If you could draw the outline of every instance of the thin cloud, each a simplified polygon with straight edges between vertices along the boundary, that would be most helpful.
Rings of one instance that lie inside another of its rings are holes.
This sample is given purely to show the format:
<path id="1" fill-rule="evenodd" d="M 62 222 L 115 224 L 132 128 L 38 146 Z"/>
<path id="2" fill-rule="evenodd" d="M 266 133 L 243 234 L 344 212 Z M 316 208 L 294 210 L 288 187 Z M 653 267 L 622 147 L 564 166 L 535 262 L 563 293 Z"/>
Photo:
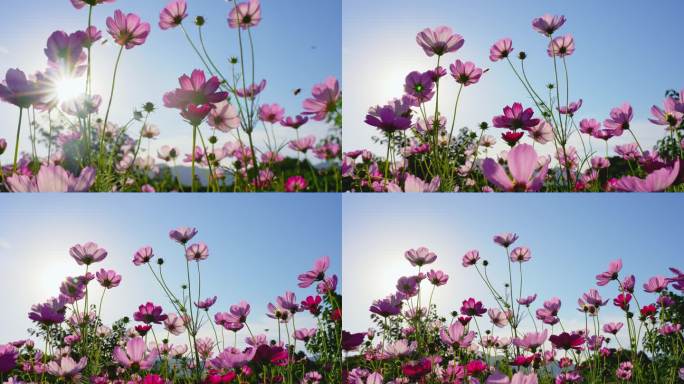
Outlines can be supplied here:
<path id="1" fill-rule="evenodd" d="M 0 238 L 0 250 L 7 250 L 11 248 L 11 244 L 6 240 L 2 238 Z"/>
<path id="2" fill-rule="evenodd" d="M 10 53 L 9 49 L 3 46 L 0 46 L 0 54 L 7 55 Z"/>

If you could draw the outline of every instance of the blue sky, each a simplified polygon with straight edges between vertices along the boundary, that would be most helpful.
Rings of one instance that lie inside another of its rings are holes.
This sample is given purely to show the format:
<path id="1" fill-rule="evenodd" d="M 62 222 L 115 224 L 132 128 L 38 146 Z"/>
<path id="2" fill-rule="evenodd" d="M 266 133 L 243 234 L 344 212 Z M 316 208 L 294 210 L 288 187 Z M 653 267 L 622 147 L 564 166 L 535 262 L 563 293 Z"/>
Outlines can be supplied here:
<path id="1" fill-rule="evenodd" d="M 463 90 L 456 125 L 474 127 L 498 114 L 504 106 L 520 100 L 525 106 L 534 106 L 506 62 L 491 63 L 488 58 L 491 45 L 500 38 L 508 37 L 512 39 L 516 54 L 522 50 L 527 53 L 526 70 L 536 88 L 542 87 L 553 78 L 552 62 L 546 54 L 548 40 L 531 28 L 531 20 L 546 13 L 566 15 L 568 21 L 558 33 L 574 35 L 577 49 L 568 59 L 570 82 L 570 100 L 583 99 L 585 104 L 576 118 L 592 117 L 602 121 L 607 117 L 610 109 L 626 101 L 633 104 L 635 117 L 633 126 L 640 141 L 650 146 L 663 134 L 662 129 L 647 122 L 652 104 L 661 104 L 666 88 L 684 89 L 684 74 L 681 70 L 682 52 L 676 48 L 679 40 L 675 27 L 681 24 L 680 16 L 684 10 L 684 2 L 673 0 L 650 2 L 610 0 L 546 1 L 523 0 L 513 2 L 497 1 L 383 0 L 370 2 L 362 0 L 345 0 L 343 6 L 343 68 L 346 99 L 344 107 L 345 123 L 344 150 L 370 147 L 378 153 L 383 153 L 380 147 L 371 145 L 370 137 L 377 134 L 376 129 L 363 123 L 367 108 L 402 95 L 404 78 L 409 71 L 430 69 L 436 65 L 436 57 L 428 58 L 415 41 L 416 34 L 424 28 L 447 25 L 465 38 L 465 44 L 458 53 L 444 56 L 442 62 L 452 63 L 457 59 L 472 61 L 481 67 L 490 69 L 478 83 Z M 442 110 L 448 110 L 450 121 L 457 90 L 456 84 L 448 77 L 447 93 L 441 93 Z M 631 141 L 627 135 L 611 144 Z M 500 139 L 501 129 L 488 132 Z"/>
<path id="2" fill-rule="evenodd" d="M 105 20 L 118 9 L 139 14 L 143 20 L 151 24 L 152 30 L 145 44 L 124 52 L 120 66 L 118 84 L 112 107 L 110 121 L 123 124 L 129 120 L 133 110 L 149 100 L 160 108 L 150 118 L 151 123 L 158 125 L 161 135 L 152 146 L 152 151 L 164 144 L 176 145 L 185 151 L 191 147 L 191 130 L 176 111 L 162 106 L 162 95 L 178 86 L 178 77 L 195 69 L 205 69 L 179 28 L 163 31 L 158 27 L 159 13 L 168 0 L 118 0 L 114 3 L 95 7 L 93 24 L 103 31 L 103 39 L 110 39 L 105 46 L 97 44 L 93 50 L 94 92 L 103 96 L 102 117 L 106 109 L 114 64 L 118 49 L 106 32 Z M 300 113 L 302 100 L 309 95 L 311 87 L 332 75 L 339 78 L 341 71 L 340 45 L 341 39 L 340 0 L 293 0 L 286 2 L 275 0 L 262 0 L 262 22 L 253 31 L 256 50 L 256 81 L 266 77 L 268 84 L 260 99 L 265 103 L 280 103 L 289 115 Z M 87 27 L 87 9 L 75 10 L 69 0 L 30 0 L 13 2 L 11 6 L 4 6 L 4 20 L 0 28 L 0 70 L 3 80 L 6 69 L 18 67 L 28 73 L 46 69 L 47 60 L 43 52 L 48 37 L 55 29 L 71 32 Z M 194 16 L 203 15 L 207 21 L 203 29 L 206 45 L 214 61 L 227 77 L 231 73 L 227 58 L 239 55 L 236 30 L 229 29 L 226 20 L 231 5 L 223 0 L 202 1 L 188 0 L 189 17 L 183 22 L 191 36 L 197 41 L 197 30 L 194 24 Z M 19 108 L 6 103 L 0 103 L 0 136 L 14 143 Z M 327 133 L 327 126 L 318 122 L 303 126 L 300 134 L 314 134 L 320 138 Z M 293 129 L 276 127 L 277 136 L 282 139 L 294 137 Z M 263 142 L 263 127 L 255 132 L 259 145 Z M 1 160 L 7 162 L 13 149 L 12 144 Z M 24 144 L 21 148 L 30 148 L 26 133 L 22 138 Z M 222 134 L 218 138 L 222 144 L 232 135 Z M 294 96 L 292 90 L 302 88 L 300 96 Z M 133 131 L 136 137 L 139 131 L 136 125 Z"/>
<path id="3" fill-rule="evenodd" d="M 245 299 L 253 305 L 249 322 L 253 330 L 261 332 L 266 328 L 274 330 L 274 323 L 265 317 L 266 305 L 287 290 L 293 290 L 301 300 L 316 290 L 297 288 L 297 275 L 310 269 L 317 258 L 327 255 L 331 258 L 330 273 L 340 274 L 341 261 L 340 256 L 341 207 L 339 195 L 318 194 L 303 197 L 272 194 L 204 197 L 173 195 L 154 197 L 126 195 L 93 196 L 85 195 L 47 194 L 39 196 L 6 196 L 0 204 L 5 219 L 0 225 L 0 258 L 3 262 L 0 284 L 6 310 L 0 330 L 0 343 L 27 337 L 25 330 L 32 325 L 27 316 L 30 306 L 58 293 L 59 285 L 65 277 L 83 273 L 83 269 L 69 256 L 68 250 L 72 245 L 93 241 L 108 250 L 109 256 L 95 267 L 117 270 L 123 277 L 121 285 L 106 294 L 102 315 L 107 324 L 123 316 L 131 316 L 138 306 L 150 300 L 168 310 L 173 309 L 146 267 L 135 267 L 131 261 L 135 250 L 144 245 L 152 246 L 157 256 L 165 259 L 165 274 L 172 287 L 178 288 L 185 279 L 185 260 L 181 247 L 168 238 L 168 231 L 179 226 L 194 226 L 200 231 L 192 241 L 204 241 L 209 247 L 209 258 L 202 262 L 202 297 L 217 295 L 219 299 L 213 309 L 227 311 L 230 305 Z M 316 326 L 305 313 L 297 321 L 297 327 Z M 99 286 L 93 298 L 99 299 Z M 203 332 L 211 332 L 207 325 Z"/>
<path id="4" fill-rule="evenodd" d="M 533 259 L 524 265 L 523 295 L 539 294 L 534 308 L 553 296 L 558 296 L 563 302 L 560 316 L 566 328 L 583 327 L 585 318 L 576 309 L 576 299 L 591 288 L 598 288 L 604 299 L 616 297 L 616 286 L 596 287 L 595 275 L 606 270 L 610 260 L 623 258 L 623 275 L 636 274 L 639 300 L 642 305 L 653 300 L 655 296 L 646 294 L 640 289 L 648 278 L 657 275 L 671 276 L 669 266 L 682 267 L 679 223 L 684 210 L 679 197 L 662 195 L 615 195 L 606 197 L 595 194 L 576 196 L 565 194 L 550 194 L 530 196 L 463 194 L 456 198 L 445 195 L 417 196 L 401 195 L 343 195 L 343 267 L 345 283 L 343 291 L 345 302 L 344 327 L 351 331 L 362 331 L 371 325 L 368 308 L 374 300 L 394 292 L 397 278 L 417 272 L 403 257 L 407 249 L 426 246 L 438 255 L 437 261 L 428 268 L 441 269 L 449 275 L 449 283 L 436 289 L 433 300 L 444 315 L 460 307 L 462 301 L 470 297 L 482 300 L 487 308 L 494 303 L 475 270 L 462 268 L 461 258 L 469 249 L 478 249 L 482 258 L 490 261 L 489 273 L 498 289 L 508 280 L 504 249 L 492 242 L 492 236 L 504 232 L 516 232 L 520 237 L 516 245 L 530 247 Z M 611 304 L 602 311 L 601 322 L 623 319 Z M 533 328 L 528 319 L 526 327 Z"/>

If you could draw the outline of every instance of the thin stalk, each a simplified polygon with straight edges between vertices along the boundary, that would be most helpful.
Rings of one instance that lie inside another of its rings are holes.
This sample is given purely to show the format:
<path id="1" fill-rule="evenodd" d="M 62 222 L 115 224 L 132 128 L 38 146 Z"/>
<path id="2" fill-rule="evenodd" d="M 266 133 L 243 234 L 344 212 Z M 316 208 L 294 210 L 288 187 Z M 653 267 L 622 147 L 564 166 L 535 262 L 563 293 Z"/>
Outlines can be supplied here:
<path id="1" fill-rule="evenodd" d="M 19 107 L 20 110 L 18 126 L 16 136 L 15 143 L 15 147 L 13 165 L 13 173 L 16 173 L 17 168 L 17 164 L 19 149 L 19 143 L 21 127 L 22 116 L 23 112 L 23 108 Z"/>

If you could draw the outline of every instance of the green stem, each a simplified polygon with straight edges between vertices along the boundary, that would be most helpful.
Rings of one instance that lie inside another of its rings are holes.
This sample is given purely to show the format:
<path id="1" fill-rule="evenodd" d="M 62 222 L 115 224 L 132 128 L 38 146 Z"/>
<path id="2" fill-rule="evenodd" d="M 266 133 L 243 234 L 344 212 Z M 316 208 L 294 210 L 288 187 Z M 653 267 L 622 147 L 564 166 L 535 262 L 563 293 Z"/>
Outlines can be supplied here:
<path id="1" fill-rule="evenodd" d="M 23 112 L 23 108 L 19 106 L 20 112 L 19 117 L 19 121 L 16 136 L 15 143 L 15 147 L 13 165 L 13 173 L 16 173 L 19 149 L 19 143 L 21 127 L 22 116 Z"/>

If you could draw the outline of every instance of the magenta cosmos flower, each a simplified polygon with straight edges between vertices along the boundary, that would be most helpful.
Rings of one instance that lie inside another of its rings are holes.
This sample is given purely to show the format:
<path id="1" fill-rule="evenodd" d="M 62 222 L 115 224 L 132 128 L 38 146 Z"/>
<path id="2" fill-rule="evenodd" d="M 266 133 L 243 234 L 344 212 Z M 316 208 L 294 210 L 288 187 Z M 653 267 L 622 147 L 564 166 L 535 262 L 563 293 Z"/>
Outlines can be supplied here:
<path id="1" fill-rule="evenodd" d="M 294 117 L 289 117 L 289 116 L 280 120 L 280 125 L 284 126 L 285 127 L 289 127 L 295 129 L 297 129 L 308 122 L 308 118 L 304 116 L 300 115 L 298 115 Z"/>
<path id="2" fill-rule="evenodd" d="M 34 305 L 31 307 L 31 311 L 28 315 L 29 319 L 37 323 L 45 325 L 49 325 L 62 323 L 65 319 L 66 307 L 70 300 L 64 296 L 60 296 L 57 298 L 50 298 L 47 302 Z"/>
<path id="3" fill-rule="evenodd" d="M 169 237 L 180 244 L 184 245 L 196 235 L 198 231 L 196 228 L 188 227 L 180 227 L 169 232 Z"/>
<path id="4" fill-rule="evenodd" d="M 532 117 L 534 113 L 532 108 L 524 108 L 521 103 L 516 102 L 511 106 L 505 106 L 503 109 L 503 115 L 500 115 L 493 118 L 492 122 L 495 128 L 507 128 L 515 131 L 518 129 L 528 130 L 540 123 L 540 120 Z"/>
<path id="5" fill-rule="evenodd" d="M 452 29 L 446 26 L 440 26 L 434 29 L 427 28 L 418 33 L 416 37 L 416 40 L 418 44 L 424 51 L 430 57 L 434 55 L 441 56 L 450 52 L 456 52 L 463 46 L 465 41 L 461 35 L 453 33 Z"/>
<path id="6" fill-rule="evenodd" d="M 136 337 L 131 339 L 127 342 L 125 352 L 121 347 L 117 346 L 114 349 L 112 354 L 115 361 L 120 365 L 126 368 L 137 368 L 141 370 L 149 370 L 154 364 L 157 358 L 157 354 L 153 352 L 147 354 L 147 348 L 144 340 L 140 337 Z"/>
<path id="7" fill-rule="evenodd" d="M 651 173 L 644 180 L 634 176 L 626 176 L 619 179 L 615 185 L 616 190 L 627 192 L 659 192 L 663 191 L 672 185 L 678 177 L 680 164 L 678 159 L 673 166 L 662 168 Z"/>
<path id="8" fill-rule="evenodd" d="M 140 17 L 133 13 L 125 14 L 120 10 L 116 10 L 113 17 L 108 17 L 106 21 L 109 33 L 117 44 L 123 46 L 127 49 L 131 49 L 136 46 L 144 44 L 145 41 L 150 31 L 150 24 L 146 22 L 141 22 Z"/>
<path id="9" fill-rule="evenodd" d="M 83 49 L 88 35 L 82 31 L 78 31 L 71 34 L 68 34 L 63 31 L 54 31 L 47 40 L 47 47 L 43 50 L 48 59 L 48 63 L 50 67 L 58 71 L 60 76 L 74 77 L 81 76 L 87 68 L 87 55 Z"/>
<path id="10" fill-rule="evenodd" d="M 217 300 L 217 296 L 212 296 L 214 297 L 207 298 L 204 300 L 198 300 L 200 301 L 194 303 L 197 308 L 207 310 L 213 306 Z"/>
<path id="11" fill-rule="evenodd" d="M 27 79 L 27 78 L 24 72 L 18 69 L 8 69 L 6 73 L 5 79 L 0 85 L 0 99 L 21 108 L 27 108 L 39 101 L 38 91 L 35 83 Z"/>
<path id="12" fill-rule="evenodd" d="M 509 38 L 503 38 L 494 43 L 490 49 L 490 57 L 489 55 L 490 60 L 494 62 L 507 58 L 514 49 L 512 46 L 512 40 Z"/>
<path id="13" fill-rule="evenodd" d="M 71 0 L 72 5 L 77 9 L 80 9 L 88 5 L 89 6 L 95 6 L 100 4 L 109 3 L 113 3 L 117 0 Z"/>
<path id="14" fill-rule="evenodd" d="M 285 183 L 284 188 L 286 192 L 299 192 L 304 191 L 308 188 L 308 183 L 306 179 L 299 175 L 289 176 Z"/>
<path id="15" fill-rule="evenodd" d="M 564 15 L 554 15 L 546 14 L 542 16 L 534 19 L 533 19 L 532 23 L 533 29 L 540 33 L 545 35 L 550 36 L 557 30 L 565 23 L 566 19 Z"/>
<path id="16" fill-rule="evenodd" d="M 465 267 L 476 265 L 480 258 L 478 250 L 470 250 L 463 256 L 462 261 L 462 265 Z"/>
<path id="17" fill-rule="evenodd" d="M 148 246 L 144 246 L 139 249 L 134 253 L 133 260 L 134 265 L 139 266 L 148 263 L 154 256 L 152 247 Z"/>
<path id="18" fill-rule="evenodd" d="M 199 261 L 207 259 L 209 255 L 208 247 L 205 243 L 201 242 L 199 243 L 193 244 L 187 247 L 185 256 L 188 261 Z"/>
<path id="19" fill-rule="evenodd" d="M 6 178 L 6 183 L 10 191 L 15 192 L 88 192 L 95 181 L 95 170 L 91 167 L 87 167 L 82 170 L 80 176 L 76 177 L 68 173 L 65 169 L 60 166 L 54 165 L 41 166 L 37 176 L 31 176 L 15 174 Z"/>
<path id="20" fill-rule="evenodd" d="M 619 107 L 613 108 L 610 113 L 610 118 L 604 121 L 604 126 L 611 130 L 615 132 L 615 136 L 620 136 L 624 130 L 629 130 L 629 125 L 633 117 L 633 111 L 631 105 L 627 103 L 625 103 Z"/>
<path id="21" fill-rule="evenodd" d="M 97 244 L 93 242 L 88 242 L 82 245 L 78 244 L 71 247 L 69 251 L 70 256 L 76 260 L 79 265 L 89 265 L 93 263 L 101 261 L 105 259 L 107 255 L 107 251 L 103 248 L 99 248 Z"/>
<path id="22" fill-rule="evenodd" d="M 557 348 L 566 350 L 566 351 L 571 349 L 580 350 L 582 345 L 586 342 L 583 336 L 579 334 L 571 334 L 564 332 L 558 335 L 551 335 L 548 340 Z"/>
<path id="23" fill-rule="evenodd" d="M 538 172 L 538 157 L 536 152 L 531 145 L 525 144 L 520 144 L 513 148 L 508 154 L 507 160 L 509 175 L 504 168 L 495 160 L 491 158 L 485 159 L 482 165 L 483 172 L 488 181 L 503 191 L 516 191 L 518 192 L 539 191 L 543 185 L 544 180 L 548 171 L 548 163 L 544 164 Z"/>
<path id="24" fill-rule="evenodd" d="M 336 111 L 338 102 L 341 95 L 338 79 L 330 75 L 324 82 L 315 85 L 312 89 L 312 98 L 308 98 L 304 100 L 302 106 L 304 111 L 303 113 L 307 115 L 312 115 L 312 118 L 317 121 L 321 121 L 325 120 L 329 113 Z"/>
<path id="25" fill-rule="evenodd" d="M 301 288 L 307 288 L 317 281 L 322 281 L 325 277 L 325 273 L 329 267 L 330 263 L 330 259 L 327 255 L 316 260 L 314 263 L 313 269 L 304 273 L 299 275 L 298 278 L 299 281 L 298 286 Z"/>
<path id="26" fill-rule="evenodd" d="M 178 79 L 180 87 L 164 95 L 164 106 L 184 110 L 191 104 L 196 106 L 208 104 L 216 104 L 226 100 L 228 96 L 228 92 L 217 92 L 220 85 L 219 79 L 215 76 L 213 76 L 207 80 L 204 71 L 195 68 L 189 77 L 186 73 Z"/>
<path id="27" fill-rule="evenodd" d="M 113 270 L 108 270 L 102 269 L 96 273 L 96 277 L 101 286 L 107 289 L 110 289 L 119 286 L 121 281 L 122 277 Z"/>
<path id="28" fill-rule="evenodd" d="M 400 314 L 403 304 L 402 300 L 403 296 L 400 294 L 394 294 L 396 295 L 391 295 L 383 299 L 375 300 L 369 310 L 371 312 L 383 317 L 387 317 L 396 315 Z"/>
<path id="29" fill-rule="evenodd" d="M 405 258 L 410 262 L 412 266 L 421 266 L 429 264 L 435 261 L 437 257 L 435 253 L 430 251 L 427 247 L 420 247 L 416 249 L 410 249 L 405 252 Z"/>
<path id="30" fill-rule="evenodd" d="M 456 82 L 461 84 L 464 86 L 468 86 L 474 84 L 478 82 L 483 72 L 481 68 L 476 67 L 475 64 L 469 61 L 464 63 L 460 60 L 456 60 L 455 63 L 450 65 L 450 69 L 452 77 L 456 80 Z"/>
<path id="31" fill-rule="evenodd" d="M 437 286 L 445 285 L 448 281 L 449 276 L 447 274 L 440 270 L 431 270 L 426 274 L 429 282 L 434 285 Z"/>
<path id="32" fill-rule="evenodd" d="M 0 345 L 0 373 L 4 374 L 9 372 L 13 370 L 16 366 L 17 359 L 19 355 L 19 350 L 14 346 L 10 344 L 6 344 L 4 345 Z"/>
<path id="33" fill-rule="evenodd" d="M 138 311 L 134 313 L 134 320 L 148 324 L 154 323 L 156 324 L 160 324 L 169 317 L 165 314 L 163 314 L 163 310 L 161 306 L 157 306 L 151 302 L 147 302 L 147 303 L 139 306 Z"/>
<path id="34" fill-rule="evenodd" d="M 460 311 L 462 315 L 474 317 L 473 316 L 479 317 L 483 314 L 487 312 L 483 305 L 481 301 L 476 301 L 473 297 L 463 301 Z"/>
<path id="35" fill-rule="evenodd" d="M 159 27 L 163 30 L 174 28 L 181 24 L 184 19 L 188 16 L 187 9 L 187 5 L 185 0 L 174 0 L 167 4 L 165 8 L 160 12 L 159 21 Z"/>
<path id="36" fill-rule="evenodd" d="M 607 285 L 610 281 L 618 279 L 618 275 L 622 268 L 622 259 L 617 259 L 610 262 L 609 265 L 608 270 L 600 274 L 596 275 L 597 285 L 599 286 L 603 286 Z"/>
<path id="37" fill-rule="evenodd" d="M 256 27 L 260 22 L 262 18 L 261 13 L 261 9 L 259 0 L 248 0 L 248 1 L 238 4 L 230 11 L 228 18 L 228 23 L 230 28 L 236 28 L 247 29 L 251 27 Z"/>
<path id="38" fill-rule="evenodd" d="M 431 71 L 424 72 L 412 71 L 406 76 L 405 80 L 404 91 L 409 95 L 415 97 L 418 101 L 423 102 L 429 101 L 435 95 L 434 88 L 435 84 L 432 75 Z"/>
<path id="39" fill-rule="evenodd" d="M 387 105 L 374 107 L 369 110 L 365 120 L 366 123 L 379 129 L 385 132 L 389 132 L 402 131 L 408 129 L 412 125 L 410 108 L 414 105 L 415 99 L 409 96 L 405 96 L 401 100 L 397 99 L 390 101 Z"/>

